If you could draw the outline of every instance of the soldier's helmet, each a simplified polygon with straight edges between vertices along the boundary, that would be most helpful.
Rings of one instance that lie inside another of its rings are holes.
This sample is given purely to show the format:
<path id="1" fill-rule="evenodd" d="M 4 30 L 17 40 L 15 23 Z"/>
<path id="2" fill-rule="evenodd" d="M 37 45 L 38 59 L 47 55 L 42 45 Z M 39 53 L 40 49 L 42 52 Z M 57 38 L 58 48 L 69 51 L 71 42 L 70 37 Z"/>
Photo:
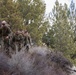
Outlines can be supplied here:
<path id="1" fill-rule="evenodd" d="M 24 34 L 24 30 L 23 31 L 22 29 L 21 34 Z"/>
<path id="2" fill-rule="evenodd" d="M 20 34 L 20 33 L 19 29 L 17 32 L 16 30 L 16 34 Z"/>
<path id="3" fill-rule="evenodd" d="M 27 33 L 29 31 L 25 30 L 24 33 Z"/>
<path id="4" fill-rule="evenodd" d="M 2 25 L 4 25 L 8 23 L 4 20 L 3 22 L 2 20 Z"/>

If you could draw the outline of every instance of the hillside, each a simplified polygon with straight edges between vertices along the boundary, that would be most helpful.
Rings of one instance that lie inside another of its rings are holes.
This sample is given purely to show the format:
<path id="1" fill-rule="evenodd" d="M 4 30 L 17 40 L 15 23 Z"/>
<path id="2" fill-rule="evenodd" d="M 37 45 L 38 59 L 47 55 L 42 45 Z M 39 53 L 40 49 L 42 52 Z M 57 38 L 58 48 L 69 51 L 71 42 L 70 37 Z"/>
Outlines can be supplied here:
<path id="1" fill-rule="evenodd" d="M 18 53 L 12 55 L 12 58 L 8 58 L 7 56 L 2 53 L 0 53 L 0 75 L 68 75 L 72 74 L 74 75 L 74 72 L 75 74 L 76 75 L 76 73 L 73 71 L 75 69 L 72 69 L 73 66 L 68 59 L 65 58 L 62 53 L 58 52 L 55 52 L 51 51 L 45 47 L 33 47 L 31 48 L 30 48 L 29 52 L 24 51 L 24 49 L 19 52 L 16 52 Z"/>

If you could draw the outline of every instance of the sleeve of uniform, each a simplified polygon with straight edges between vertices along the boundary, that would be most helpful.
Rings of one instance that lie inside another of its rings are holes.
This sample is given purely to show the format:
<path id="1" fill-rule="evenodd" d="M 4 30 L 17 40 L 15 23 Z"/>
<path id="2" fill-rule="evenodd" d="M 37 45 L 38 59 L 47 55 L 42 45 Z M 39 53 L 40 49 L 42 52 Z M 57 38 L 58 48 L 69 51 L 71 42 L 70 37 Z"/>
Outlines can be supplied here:
<path id="1" fill-rule="evenodd" d="M 10 28 L 8 27 L 7 26 L 8 31 L 8 35 L 11 36 L 12 36 L 12 32 Z"/>
<path id="2" fill-rule="evenodd" d="M 28 36 L 29 42 L 31 45 L 32 42 L 30 34 Z"/>
<path id="3" fill-rule="evenodd" d="M 10 28 L 8 26 L 8 30 L 10 34 L 12 32 Z"/>

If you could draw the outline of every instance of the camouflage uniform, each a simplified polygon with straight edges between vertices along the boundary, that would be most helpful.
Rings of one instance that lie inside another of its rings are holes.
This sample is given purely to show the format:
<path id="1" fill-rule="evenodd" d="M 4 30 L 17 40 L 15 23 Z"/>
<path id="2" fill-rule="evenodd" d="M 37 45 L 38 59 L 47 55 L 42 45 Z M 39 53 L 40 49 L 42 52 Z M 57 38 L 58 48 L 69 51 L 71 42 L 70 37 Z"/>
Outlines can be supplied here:
<path id="1" fill-rule="evenodd" d="M 16 47 L 17 44 L 18 50 L 19 51 L 20 51 L 22 47 L 23 46 L 21 46 L 23 42 L 22 43 L 23 37 L 20 31 L 18 31 L 14 34 L 13 38 L 13 42 Z M 16 48 L 15 47 L 15 49 L 16 49 Z"/>
<path id="2" fill-rule="evenodd" d="M 7 25 L 7 23 L 3 21 L 2 24 L 2 37 L 4 44 L 4 49 L 5 49 L 7 54 L 9 54 L 9 49 L 8 48 L 10 44 L 9 38 L 10 39 L 11 30 Z"/>
<path id="3" fill-rule="evenodd" d="M 30 35 L 26 30 L 24 33 L 24 47 L 25 45 L 28 52 L 29 49 L 30 44 L 31 46 L 31 39 Z"/>
<path id="4" fill-rule="evenodd" d="M 2 25 L 0 20 L 0 48 L 2 48 Z"/>

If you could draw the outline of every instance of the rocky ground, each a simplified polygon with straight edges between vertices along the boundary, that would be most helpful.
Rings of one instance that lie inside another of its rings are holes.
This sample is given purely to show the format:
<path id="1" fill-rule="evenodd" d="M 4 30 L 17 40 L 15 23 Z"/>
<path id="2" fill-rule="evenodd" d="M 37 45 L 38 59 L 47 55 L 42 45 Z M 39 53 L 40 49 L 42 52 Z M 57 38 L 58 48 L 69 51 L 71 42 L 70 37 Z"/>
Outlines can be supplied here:
<path id="1" fill-rule="evenodd" d="M 45 47 L 34 47 L 30 48 L 29 52 L 25 51 L 24 47 L 20 52 L 15 53 L 17 54 L 12 54 L 12 57 L 10 58 L 3 53 L 0 53 L 0 75 L 76 75 L 75 71 L 74 73 L 75 68 L 70 62 L 70 61 L 65 58 L 62 53 L 58 52 L 55 52 L 51 51 Z"/>

